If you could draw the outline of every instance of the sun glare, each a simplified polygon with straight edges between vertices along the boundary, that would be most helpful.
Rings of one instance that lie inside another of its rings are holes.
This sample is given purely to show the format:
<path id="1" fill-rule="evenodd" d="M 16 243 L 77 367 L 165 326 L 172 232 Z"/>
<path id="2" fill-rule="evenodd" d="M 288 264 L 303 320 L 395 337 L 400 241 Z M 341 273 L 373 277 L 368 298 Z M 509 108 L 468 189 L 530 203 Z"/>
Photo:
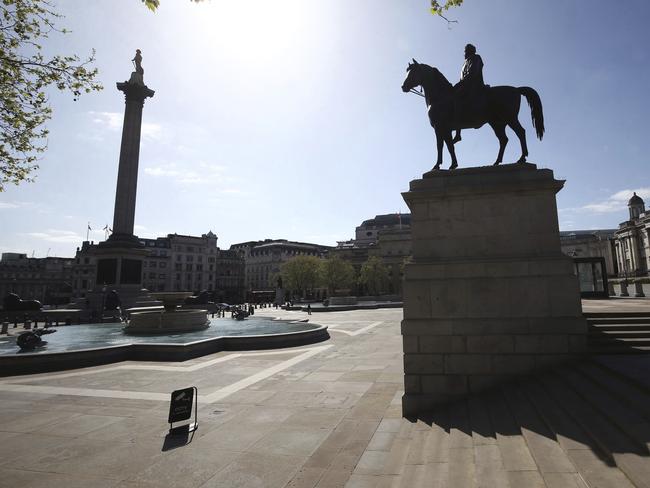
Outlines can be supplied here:
<path id="1" fill-rule="evenodd" d="M 305 25 L 303 17 L 308 7 L 306 2 L 295 0 L 284 0 L 280 2 L 272 2 L 255 0 L 246 2 L 230 1 L 215 1 L 207 3 L 205 11 L 200 15 L 196 32 L 227 56 L 250 60 L 254 59 L 256 63 L 264 62 L 273 63 L 275 69 L 282 68 L 282 60 L 290 54 L 295 54 L 300 47 L 300 41 L 304 33 Z"/>

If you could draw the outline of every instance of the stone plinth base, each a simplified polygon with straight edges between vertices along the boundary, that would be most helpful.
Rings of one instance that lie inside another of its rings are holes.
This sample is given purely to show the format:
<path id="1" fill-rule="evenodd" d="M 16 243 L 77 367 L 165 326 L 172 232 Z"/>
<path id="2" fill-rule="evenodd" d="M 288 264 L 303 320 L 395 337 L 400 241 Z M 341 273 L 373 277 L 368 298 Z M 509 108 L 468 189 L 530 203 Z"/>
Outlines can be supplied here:
<path id="1" fill-rule="evenodd" d="M 555 180 L 551 170 L 540 170 L 530 164 L 431 172 L 422 179 L 411 182 L 410 191 L 402 194 L 412 212 L 413 262 L 405 266 L 403 338 L 405 380 L 403 415 L 419 414 L 437 404 L 451 401 L 511 379 L 567 360 L 582 353 L 586 346 L 586 322 L 582 316 L 578 284 L 571 259 L 561 253 L 555 195 L 563 186 L 563 181 Z"/>

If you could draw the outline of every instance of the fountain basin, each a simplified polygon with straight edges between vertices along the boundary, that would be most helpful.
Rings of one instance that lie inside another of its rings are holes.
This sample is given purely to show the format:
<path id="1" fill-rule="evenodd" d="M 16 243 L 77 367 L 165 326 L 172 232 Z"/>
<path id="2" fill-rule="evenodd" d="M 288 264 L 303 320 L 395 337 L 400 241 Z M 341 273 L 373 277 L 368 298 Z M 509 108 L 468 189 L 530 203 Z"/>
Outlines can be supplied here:
<path id="1" fill-rule="evenodd" d="M 204 329 L 210 326 L 210 322 L 207 317 L 207 310 L 178 310 L 173 312 L 161 311 L 144 311 L 131 313 L 128 324 L 124 328 L 125 332 L 131 334 L 165 334 L 189 332 Z"/>
<path id="2" fill-rule="evenodd" d="M 26 352 L 18 350 L 15 336 L 7 336 L 0 339 L 0 377 L 80 368 L 124 361 L 184 361 L 220 351 L 274 349 L 299 346 L 316 343 L 330 338 L 326 326 L 306 323 L 295 323 L 264 318 L 249 318 L 244 321 L 236 321 L 229 318 L 211 319 L 211 326 L 198 331 L 175 334 L 155 334 L 151 335 L 125 334 L 121 323 L 87 324 L 57 327 L 57 333 L 48 336 L 48 343 L 45 347 Z"/>
<path id="3" fill-rule="evenodd" d="M 178 306 L 182 304 L 188 296 L 192 296 L 191 292 L 157 292 L 150 295 L 163 303 L 164 310 L 144 311 L 136 311 L 131 313 L 127 324 L 124 328 L 124 332 L 130 334 L 141 334 L 146 335 L 180 333 L 190 332 L 204 329 L 210 326 L 210 322 L 207 316 L 208 311 L 201 309 L 179 309 Z"/>

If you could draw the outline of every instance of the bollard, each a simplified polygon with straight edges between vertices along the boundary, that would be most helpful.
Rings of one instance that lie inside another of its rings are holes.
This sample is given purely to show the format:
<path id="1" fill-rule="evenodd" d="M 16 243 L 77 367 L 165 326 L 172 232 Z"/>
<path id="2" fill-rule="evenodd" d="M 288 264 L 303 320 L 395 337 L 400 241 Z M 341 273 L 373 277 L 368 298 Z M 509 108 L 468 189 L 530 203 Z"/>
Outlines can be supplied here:
<path id="1" fill-rule="evenodd" d="M 618 296 L 625 297 L 629 296 L 628 289 L 628 284 L 626 281 L 622 281 L 620 284 L 620 295 Z"/>
<path id="2" fill-rule="evenodd" d="M 9 322 L 6 322 L 6 321 L 2 323 L 2 327 L 0 333 L 4 334 L 8 334 Z"/>
<path id="3" fill-rule="evenodd" d="M 211 318 L 214 318 L 214 314 L 215 315 L 213 311 L 211 314 Z"/>
<path id="4" fill-rule="evenodd" d="M 643 289 L 643 285 L 642 283 L 637 281 L 637 282 L 634 283 L 635 289 L 635 297 L 645 297 L 645 295 Z"/>
<path id="5" fill-rule="evenodd" d="M 65 325 L 72 325 L 72 319 L 70 317 L 66 317 L 65 321 Z"/>
<path id="6" fill-rule="evenodd" d="M 616 295 L 613 283 L 610 281 L 608 281 L 608 295 L 610 296 L 614 296 Z"/>
<path id="7" fill-rule="evenodd" d="M 59 322 L 58 317 L 55 321 L 55 325 L 58 326 L 59 326 Z"/>

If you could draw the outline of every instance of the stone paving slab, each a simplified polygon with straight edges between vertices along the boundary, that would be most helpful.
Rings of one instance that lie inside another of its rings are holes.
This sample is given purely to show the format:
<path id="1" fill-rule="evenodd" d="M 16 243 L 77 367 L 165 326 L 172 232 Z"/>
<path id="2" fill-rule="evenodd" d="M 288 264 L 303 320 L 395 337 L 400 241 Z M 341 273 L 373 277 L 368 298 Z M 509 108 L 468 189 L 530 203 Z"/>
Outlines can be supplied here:
<path id="1" fill-rule="evenodd" d="M 0 381 L 0 486 L 46 487 L 285 487 L 320 488 L 341 487 L 513 487 L 582 488 L 589 486 L 633 486 L 626 475 L 608 461 L 547 395 L 539 382 L 526 389 L 500 390 L 440 408 L 423 419 L 402 419 L 403 375 L 399 309 L 322 313 L 309 319 L 329 327 L 331 339 L 323 344 L 273 351 L 223 352 L 181 363 L 150 363 L 128 362 L 74 371 L 5 378 Z M 170 449 L 166 422 L 170 391 L 191 385 L 199 386 L 199 429 L 187 445 Z M 306 313 L 262 308 L 257 314 L 305 319 Z"/>

